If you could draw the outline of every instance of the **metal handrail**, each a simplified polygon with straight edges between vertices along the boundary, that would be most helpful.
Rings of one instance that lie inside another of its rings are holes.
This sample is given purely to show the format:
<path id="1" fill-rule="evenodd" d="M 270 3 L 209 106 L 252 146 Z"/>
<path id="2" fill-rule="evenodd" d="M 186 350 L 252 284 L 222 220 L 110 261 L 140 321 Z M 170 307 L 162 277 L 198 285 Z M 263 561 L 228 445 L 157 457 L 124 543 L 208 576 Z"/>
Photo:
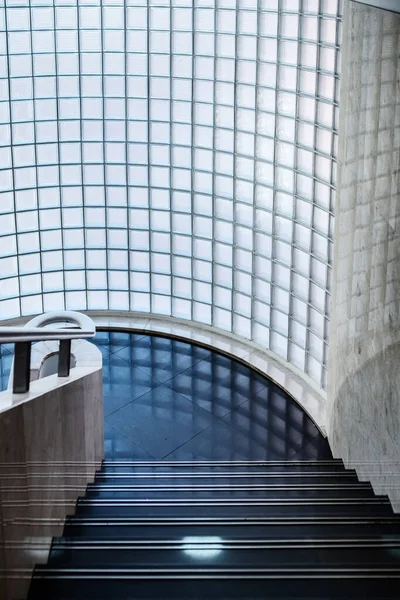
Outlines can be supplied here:
<path id="1" fill-rule="evenodd" d="M 51 340 L 64 340 L 94 337 L 96 330 L 94 323 L 90 317 L 74 311 L 61 311 L 59 312 L 50 312 L 37 316 L 32 319 L 24 326 L 10 326 L 0 327 L 0 344 L 7 343 L 29 342 Z M 63 328 L 58 328 L 50 329 L 45 327 L 57 323 L 72 323 L 79 329 Z"/>
<path id="2" fill-rule="evenodd" d="M 13 393 L 28 393 L 30 385 L 31 344 L 36 341 L 55 340 L 60 340 L 58 372 L 58 377 L 68 377 L 70 372 L 71 340 L 94 337 L 96 332 L 95 324 L 89 316 L 73 311 L 59 311 L 46 313 L 33 318 L 25 326 L 19 327 L 8 326 L 0 327 L 0 343 L 15 343 L 13 382 Z M 72 323 L 73 327 L 68 326 L 52 328 L 45 327 L 57 323 Z"/>

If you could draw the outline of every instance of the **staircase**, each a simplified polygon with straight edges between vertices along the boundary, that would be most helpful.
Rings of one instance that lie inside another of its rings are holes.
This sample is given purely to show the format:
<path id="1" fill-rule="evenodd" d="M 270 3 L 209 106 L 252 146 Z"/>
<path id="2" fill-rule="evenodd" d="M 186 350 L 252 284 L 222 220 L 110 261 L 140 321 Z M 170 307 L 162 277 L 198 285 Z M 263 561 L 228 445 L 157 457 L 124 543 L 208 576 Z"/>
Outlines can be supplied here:
<path id="1" fill-rule="evenodd" d="M 365 598 L 377 600 L 400 597 L 400 515 L 394 515 L 387 497 L 376 497 L 369 484 L 359 482 L 355 472 L 345 470 L 340 460 L 296 462 L 122 462 L 106 460 L 83 498 L 78 498 L 75 515 L 67 518 L 63 538 L 54 538 L 47 565 L 36 566 L 28 599 L 104 599 L 185 598 L 254 599 Z"/>

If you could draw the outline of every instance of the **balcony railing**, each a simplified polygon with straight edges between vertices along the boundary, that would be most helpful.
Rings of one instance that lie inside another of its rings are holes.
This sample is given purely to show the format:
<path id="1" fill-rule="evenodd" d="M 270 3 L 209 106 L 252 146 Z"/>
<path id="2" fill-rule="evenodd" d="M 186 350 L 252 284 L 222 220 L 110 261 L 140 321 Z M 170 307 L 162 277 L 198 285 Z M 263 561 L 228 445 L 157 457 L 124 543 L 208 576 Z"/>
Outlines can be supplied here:
<path id="1" fill-rule="evenodd" d="M 32 342 L 52 340 L 60 340 L 58 370 L 58 377 L 68 377 L 70 373 L 71 355 L 71 340 L 95 337 L 96 329 L 94 323 L 91 318 L 81 313 L 70 311 L 61 311 L 59 312 L 51 312 L 35 317 L 24 326 L 10 326 L 0 327 L 0 344 L 9 343 L 15 343 L 13 378 L 13 393 L 20 394 L 28 393 L 30 386 L 31 346 Z M 48 327 L 60 323 L 62 327 Z"/>

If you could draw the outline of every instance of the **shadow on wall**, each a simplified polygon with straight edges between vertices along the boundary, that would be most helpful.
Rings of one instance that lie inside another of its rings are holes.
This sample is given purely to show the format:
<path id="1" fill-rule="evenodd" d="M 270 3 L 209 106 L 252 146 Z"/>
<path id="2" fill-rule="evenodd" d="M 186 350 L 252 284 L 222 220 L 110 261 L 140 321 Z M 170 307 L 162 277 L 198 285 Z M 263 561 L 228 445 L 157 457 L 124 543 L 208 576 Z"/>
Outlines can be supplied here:
<path id="1" fill-rule="evenodd" d="M 388 495 L 396 512 L 400 512 L 400 346 L 400 342 L 389 347 L 364 364 L 356 373 L 351 375 L 339 389 L 335 401 L 331 424 L 331 439 L 334 456 L 342 458 L 347 467 L 356 469 L 361 480 L 370 480 L 376 493 Z"/>
<path id="2" fill-rule="evenodd" d="M 58 373 L 58 369 L 59 353 L 55 353 L 50 355 L 46 356 L 43 362 L 39 371 L 38 380 Z M 70 368 L 75 368 L 76 364 L 76 360 L 73 354 L 71 354 L 71 361 Z"/>

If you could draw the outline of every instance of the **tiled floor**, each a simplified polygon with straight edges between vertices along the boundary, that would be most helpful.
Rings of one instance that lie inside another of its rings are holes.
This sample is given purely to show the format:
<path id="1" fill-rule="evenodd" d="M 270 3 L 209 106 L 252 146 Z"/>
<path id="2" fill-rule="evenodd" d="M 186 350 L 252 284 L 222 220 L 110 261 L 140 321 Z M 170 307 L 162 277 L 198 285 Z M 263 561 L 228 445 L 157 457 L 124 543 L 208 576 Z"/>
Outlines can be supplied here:
<path id="1" fill-rule="evenodd" d="M 282 390 L 255 372 L 235 361 L 206 349 L 183 342 L 155 336 L 117 332 L 98 332 L 93 342 L 101 349 L 103 356 L 103 381 L 105 424 L 105 458 L 137 459 L 214 460 L 274 460 L 331 458 L 328 445 L 306 413 Z"/>
<path id="2" fill-rule="evenodd" d="M 110 458 L 132 459 L 219 460 L 273 460 L 331 458 L 328 445 L 311 420 L 295 401 L 268 380 L 250 369 L 233 360 L 204 348 L 161 337 L 147 335 L 99 331 L 93 341 L 103 354 L 103 383 L 105 426 L 105 457 Z M 13 345 L 1 345 L 0 350 L 0 391 L 6 389 L 12 361 Z"/>

